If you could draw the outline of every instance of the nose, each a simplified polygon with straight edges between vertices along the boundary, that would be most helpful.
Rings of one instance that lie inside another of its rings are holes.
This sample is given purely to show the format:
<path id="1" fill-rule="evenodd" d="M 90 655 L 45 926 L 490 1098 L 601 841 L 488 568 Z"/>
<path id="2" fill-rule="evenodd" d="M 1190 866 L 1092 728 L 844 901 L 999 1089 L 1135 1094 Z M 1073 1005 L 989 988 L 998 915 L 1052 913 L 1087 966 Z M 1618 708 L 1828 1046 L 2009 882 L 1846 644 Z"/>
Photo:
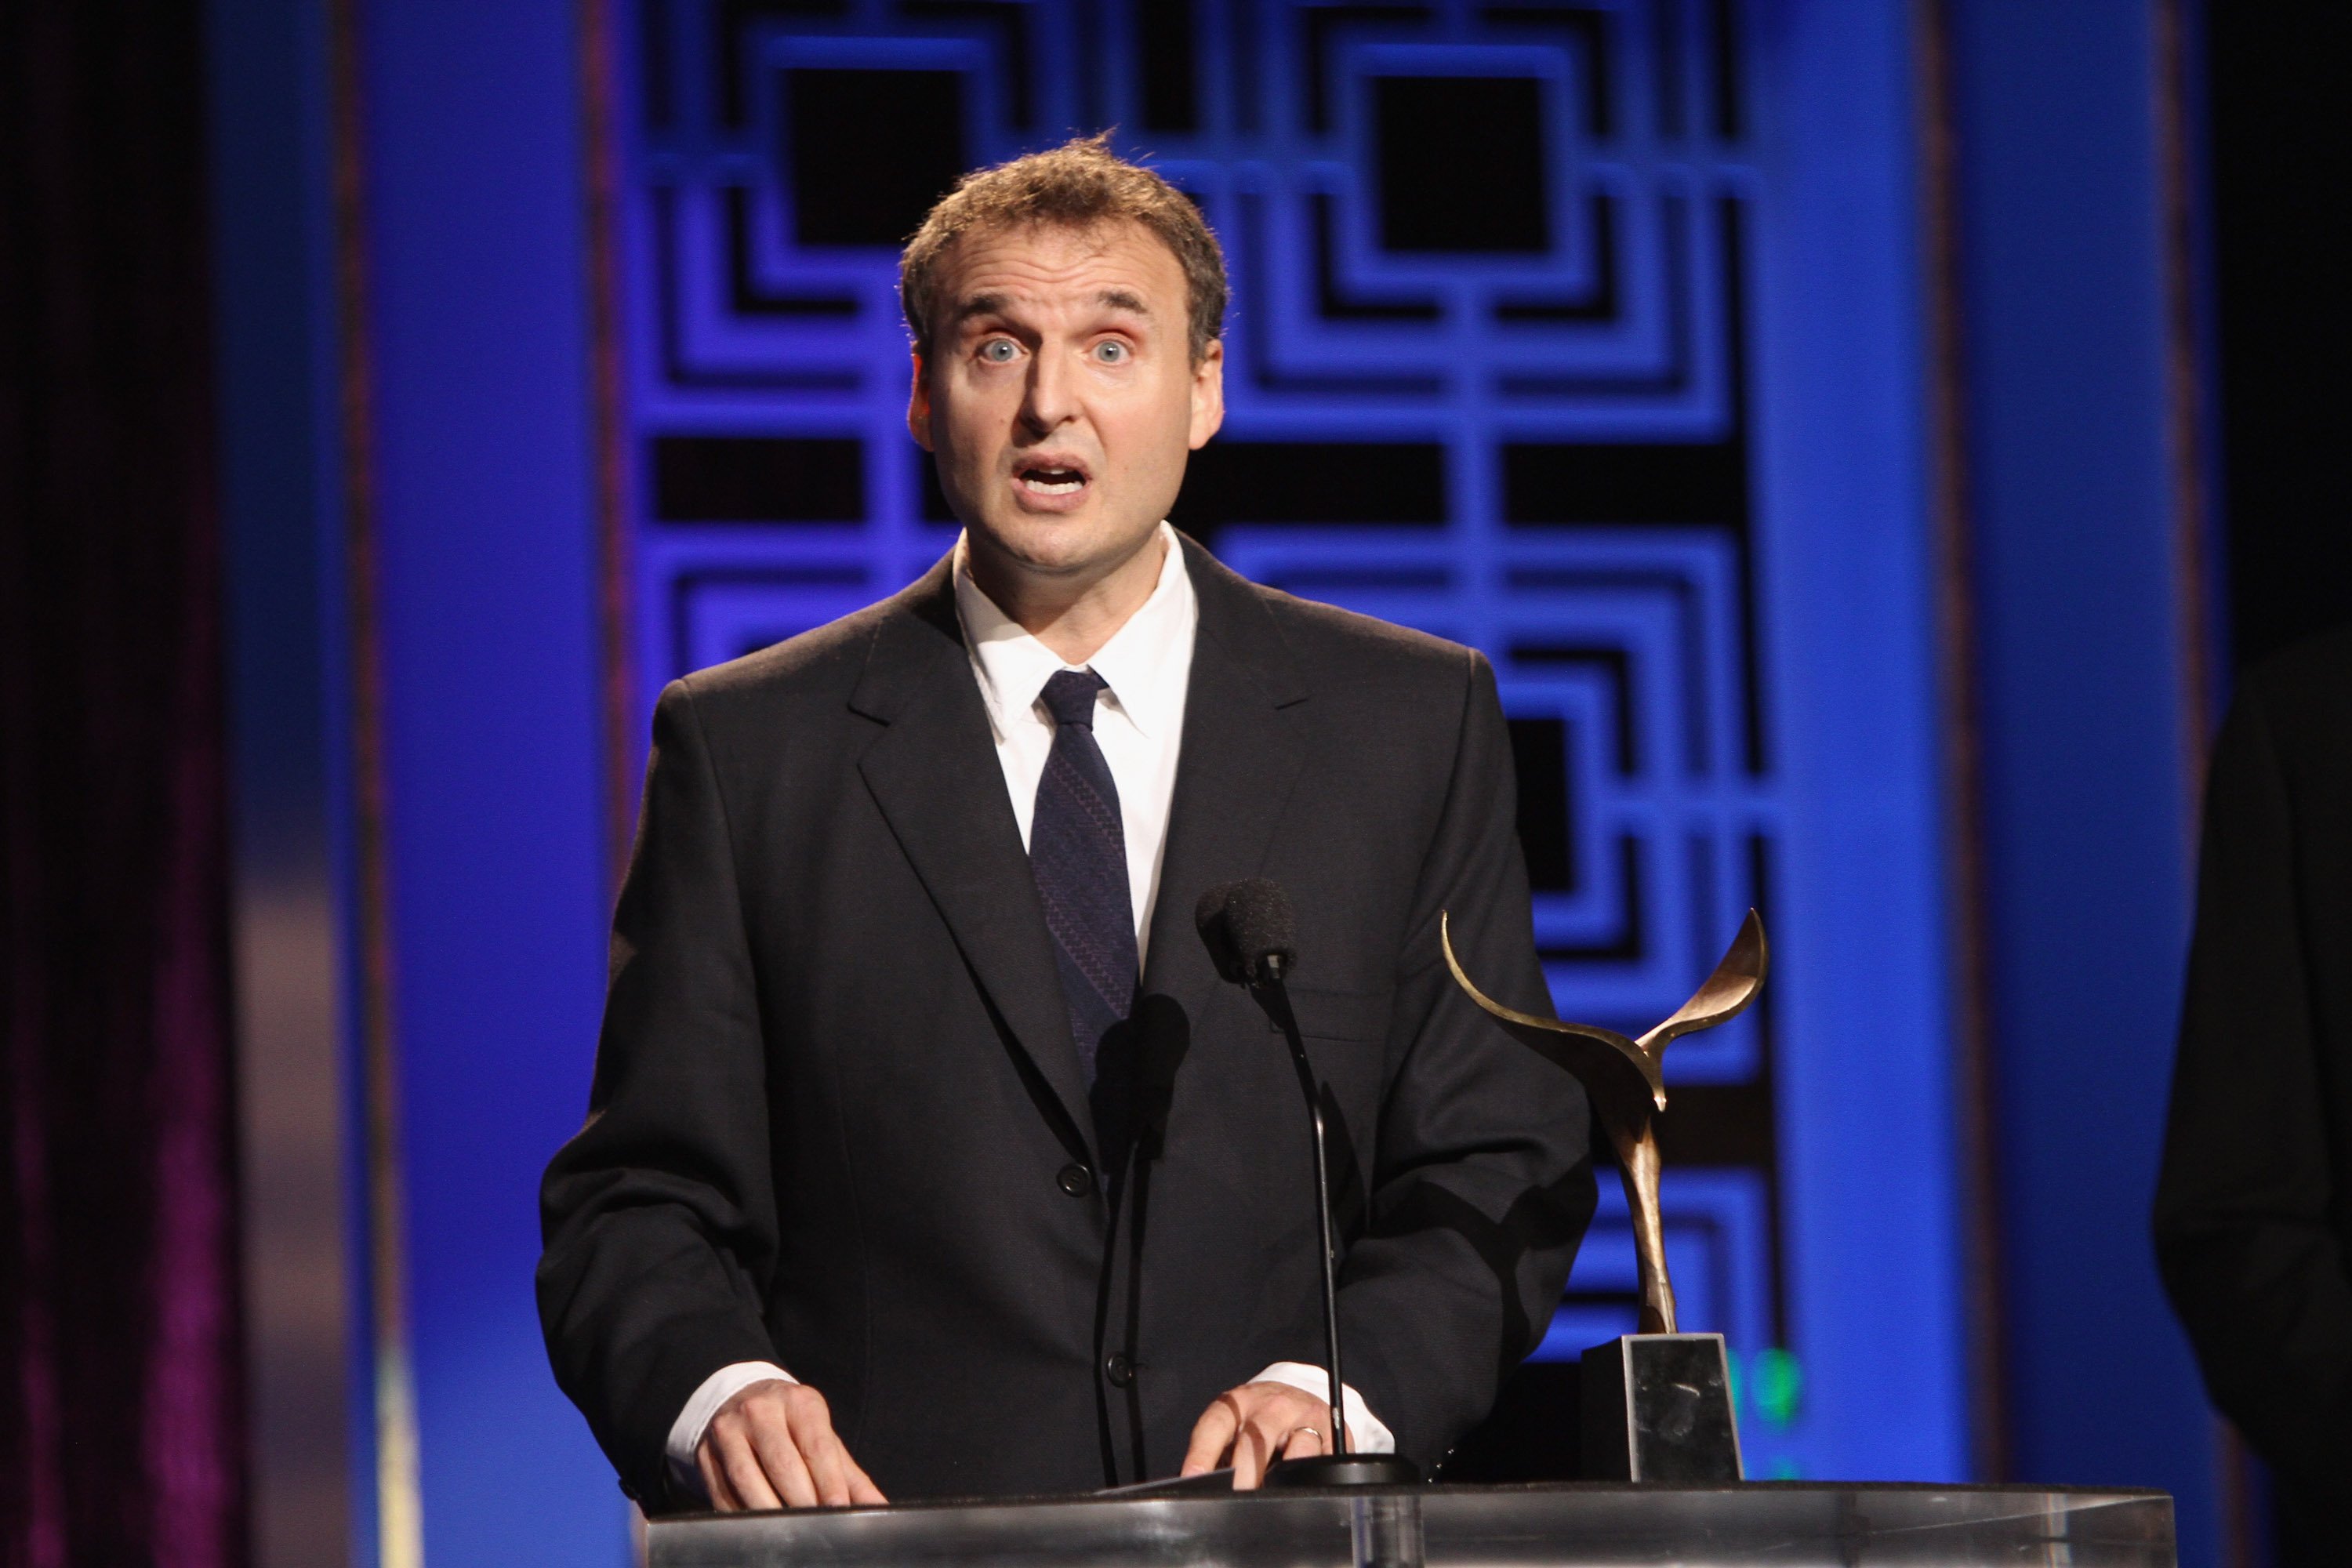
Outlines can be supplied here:
<path id="1" fill-rule="evenodd" d="M 1033 355 L 1021 413 L 1024 423 L 1036 435 L 1049 434 L 1075 414 L 1075 387 L 1073 375 L 1060 354 L 1048 351 Z"/>

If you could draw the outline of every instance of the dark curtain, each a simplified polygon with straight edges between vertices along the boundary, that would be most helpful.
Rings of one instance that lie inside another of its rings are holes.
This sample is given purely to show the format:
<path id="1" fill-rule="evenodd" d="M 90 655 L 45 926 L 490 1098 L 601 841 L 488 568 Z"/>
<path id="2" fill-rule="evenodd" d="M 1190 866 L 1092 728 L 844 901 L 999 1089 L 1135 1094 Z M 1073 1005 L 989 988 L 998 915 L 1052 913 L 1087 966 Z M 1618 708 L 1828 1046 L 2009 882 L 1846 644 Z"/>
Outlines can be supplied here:
<path id="1" fill-rule="evenodd" d="M 2210 228 L 2218 332 L 2219 497 L 2226 528 L 2232 650 L 2242 666 L 2352 618 L 2352 400 L 2344 370 L 2352 350 L 2352 10 L 2337 0 L 2212 0 L 2203 7 L 2209 87 Z"/>
<path id="2" fill-rule="evenodd" d="M 200 5 L 157 0 L 0 0 L 0 1563 L 33 1568 L 140 1563 L 222 1568 L 244 1559 L 244 1470 L 237 1306 L 217 546 L 208 347 Z"/>

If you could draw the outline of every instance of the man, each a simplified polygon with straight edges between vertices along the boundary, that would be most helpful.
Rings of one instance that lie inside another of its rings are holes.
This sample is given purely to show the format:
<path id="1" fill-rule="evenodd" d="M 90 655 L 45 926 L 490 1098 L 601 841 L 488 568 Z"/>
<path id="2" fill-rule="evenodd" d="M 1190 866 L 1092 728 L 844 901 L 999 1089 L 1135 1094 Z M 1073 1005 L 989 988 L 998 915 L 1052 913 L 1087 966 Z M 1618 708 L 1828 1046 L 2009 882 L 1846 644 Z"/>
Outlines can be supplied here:
<path id="1" fill-rule="evenodd" d="M 1275 1460 L 1329 1447 L 1307 1121 L 1284 1045 L 1242 992 L 1219 979 L 1192 920 L 1202 890 L 1246 876 L 1279 881 L 1297 907 L 1299 954 L 1291 993 L 1332 1117 L 1351 1440 L 1435 1462 L 1543 1331 L 1593 1202 L 1581 1090 L 1490 1026 L 1449 982 L 1437 946 L 1441 910 L 1474 972 L 1517 1006 L 1547 1008 L 1516 837 L 1507 735 L 1488 665 L 1470 650 L 1249 585 L 1165 525 L 1187 462 L 1222 422 L 1223 260 L 1187 199 L 1095 138 L 971 176 L 933 211 L 902 258 L 902 292 L 915 351 L 908 421 L 966 531 L 954 552 L 903 594 L 841 622 L 669 687 L 659 702 L 638 841 L 615 918 L 610 990 L 588 1123 L 549 1168 L 539 1299 L 554 1369 L 646 1507 L 766 1507 L 1087 1489 L 1230 1465 L 1246 1488 Z"/>
<path id="2" fill-rule="evenodd" d="M 2341 1503 L 2352 1487 L 2352 626 L 2288 647 L 2246 672 L 2216 744 L 2208 787 L 2196 921 L 2154 1222 L 2158 1260 L 2168 1294 L 2193 1342 L 2210 1395 L 2275 1471 L 2278 1562 L 2289 1565 L 2352 1563 L 2352 1525 Z"/>

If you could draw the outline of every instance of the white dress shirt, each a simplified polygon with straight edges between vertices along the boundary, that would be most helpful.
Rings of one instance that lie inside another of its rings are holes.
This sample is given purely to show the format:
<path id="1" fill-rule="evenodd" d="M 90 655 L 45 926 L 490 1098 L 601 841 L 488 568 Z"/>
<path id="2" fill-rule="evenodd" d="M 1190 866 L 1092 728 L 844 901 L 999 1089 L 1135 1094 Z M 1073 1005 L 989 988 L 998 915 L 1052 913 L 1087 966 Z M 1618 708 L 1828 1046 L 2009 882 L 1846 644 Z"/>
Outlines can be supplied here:
<path id="1" fill-rule="evenodd" d="M 1172 529 L 1163 521 L 1160 531 L 1165 553 L 1153 592 L 1086 665 L 1104 680 L 1093 731 L 1118 796 L 1139 963 L 1143 962 L 1166 837 L 1198 617 L 1197 602 Z M 1071 667 L 1003 613 L 973 581 L 961 538 L 953 556 L 956 605 L 1024 849 L 1029 846 L 1036 793 L 1058 726 L 1039 700 L 1049 678 Z"/>
<path id="2" fill-rule="evenodd" d="M 1165 553 L 1153 592 L 1084 667 L 1072 667 L 1003 612 L 971 579 L 965 540 L 959 538 L 952 561 L 957 609 L 1024 848 L 1028 847 L 1037 788 L 1058 726 L 1039 700 L 1047 679 L 1066 668 L 1089 668 L 1103 679 L 1094 731 L 1118 795 L 1139 961 L 1143 961 L 1166 839 L 1198 618 L 1198 604 L 1173 529 L 1163 521 L 1158 533 Z M 702 1490 L 695 1454 L 709 1420 L 736 1392 L 763 1380 L 798 1381 L 774 1363 L 733 1363 L 709 1376 L 691 1396 L 668 1432 L 666 1451 L 677 1478 L 696 1492 Z M 1353 1386 L 1343 1385 L 1344 1413 L 1354 1450 L 1368 1453 L 1393 1452 L 1393 1435 L 1369 1410 Z M 1328 1381 L 1322 1368 L 1285 1361 L 1267 1367 L 1252 1381 L 1280 1382 L 1321 1399 Z"/>

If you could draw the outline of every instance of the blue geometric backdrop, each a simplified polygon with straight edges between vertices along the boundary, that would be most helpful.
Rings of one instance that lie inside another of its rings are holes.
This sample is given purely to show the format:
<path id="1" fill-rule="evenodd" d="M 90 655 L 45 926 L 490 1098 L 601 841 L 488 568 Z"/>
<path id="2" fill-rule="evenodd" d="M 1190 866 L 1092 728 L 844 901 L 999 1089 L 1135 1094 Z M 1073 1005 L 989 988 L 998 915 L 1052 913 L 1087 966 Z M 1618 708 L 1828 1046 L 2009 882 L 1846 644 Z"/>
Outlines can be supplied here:
<path id="1" fill-rule="evenodd" d="M 1679 1005 L 1754 904 L 1771 921 L 1780 796 L 1750 467 L 1749 249 L 1759 174 L 1748 153 L 1748 48 L 1733 5 L 1677 0 L 1614 5 L 1026 4 L 983 0 L 820 5 L 735 0 L 639 0 L 625 195 L 640 701 L 667 681 L 858 609 L 928 568 L 955 536 L 924 456 L 905 434 L 906 339 L 895 300 L 896 246 L 959 173 L 1105 125 L 1194 198 L 1223 242 L 1233 279 L 1224 432 L 1194 459 L 1173 518 L 1252 578 L 1473 644 L 1495 660 L 1512 721 L 1538 940 L 1562 1014 L 1637 1033 Z M 1753 1472 L 1792 1467 L 1776 1436 L 1794 1412 L 1773 1058 L 1776 991 L 1756 1012 L 1675 1047 L 1665 1129 L 1669 1243 L 1686 1322 L 1726 1331 L 1748 1366 Z M 1601 1212 L 1541 1355 L 1564 1356 L 1633 1325 L 1633 1247 L 1617 1184 L 1604 1175 Z"/>
<path id="2" fill-rule="evenodd" d="M 1749 1473 L 1937 1481 L 1988 1474 L 2171 1489 L 2188 1563 L 2212 1562 L 2220 1531 L 2208 1412 L 2148 1264 L 2144 1225 L 2187 889 L 2184 501 L 2167 95 L 2150 90 L 2186 7 L 2155 0 L 1892 5 L 1884 0 L 1589 0 L 1584 4 L 1076 0 L 215 0 L 207 10 L 224 327 L 224 447 L 241 616 L 288 601 L 240 664 L 320 694 L 318 899 L 341 919 L 336 963 L 270 981 L 341 1012 L 352 1305 L 286 1276 L 320 1335 L 257 1367 L 256 1424 L 310 1453 L 318 1432 L 271 1419 L 273 1376 L 316 1380 L 319 1346 L 349 1348 L 355 1560 L 377 1560 L 377 1502 L 405 1484 L 375 1420 L 412 1408 L 424 1557 L 436 1566 L 624 1561 L 624 1500 L 549 1371 L 530 1295 L 539 1172 L 582 1115 L 604 986 L 614 820 L 635 803 L 606 748 L 641 744 L 658 683 L 869 603 L 922 571 L 953 536 L 902 423 L 907 349 L 891 288 L 896 242 L 961 170 L 1108 124 L 1194 195 L 1227 243 L 1234 276 L 1227 430 L 1196 457 L 1175 517 L 1251 575 L 1475 642 L 1495 658 L 1514 721 L 1538 928 L 1562 1012 L 1637 1029 L 1679 1002 L 1752 901 L 1767 913 L 1775 960 L 1763 1009 L 1672 1054 L 1666 1204 L 1685 1318 L 1741 1352 Z M 1627 1325 L 1632 1247 L 1609 1191 L 1552 1342 L 1569 1350 Z M 1998 1166 L 1961 1140 L 1960 997 L 1983 1009 Z M 406 1323 L 371 1323 L 371 1259 L 404 1264 Z M 1982 927 L 1963 922 L 1957 847 L 1979 831 Z M 273 1470 L 256 1481 L 262 1514 L 310 1506 Z M 1975 748 L 1983 809 L 1951 791 Z M 615 471 L 625 564 L 605 552 Z M 316 614 L 316 660 L 278 665 Z M 262 768 L 257 800 L 307 773 Z"/>

